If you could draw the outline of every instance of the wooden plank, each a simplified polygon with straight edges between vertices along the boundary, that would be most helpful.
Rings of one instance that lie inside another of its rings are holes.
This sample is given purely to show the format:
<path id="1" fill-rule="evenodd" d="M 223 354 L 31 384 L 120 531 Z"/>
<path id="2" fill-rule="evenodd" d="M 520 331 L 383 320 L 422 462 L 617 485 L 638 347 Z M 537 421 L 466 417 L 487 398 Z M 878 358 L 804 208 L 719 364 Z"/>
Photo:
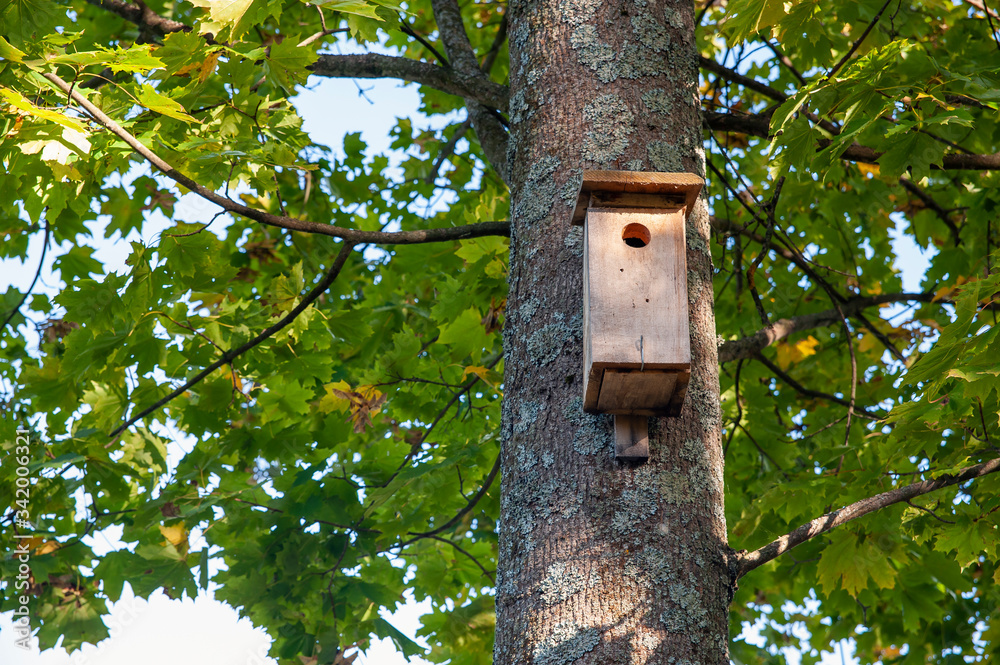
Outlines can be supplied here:
<path id="1" fill-rule="evenodd" d="M 617 368 L 690 370 L 690 333 L 688 319 L 684 217 L 678 210 L 669 211 L 590 208 L 584 235 L 584 337 L 585 375 L 589 381 L 597 378 L 601 369 Z M 632 247 L 623 240 L 623 231 L 631 224 L 638 224 L 648 230 L 650 239 L 644 247 Z M 598 411 L 599 405 L 593 401 L 593 391 L 588 389 L 585 399 L 585 408 Z"/>
<path id="2" fill-rule="evenodd" d="M 598 401 L 597 410 L 602 413 L 644 415 L 665 414 L 670 407 L 677 381 L 677 372 L 650 370 L 606 369 L 603 374 Z"/>
<path id="3" fill-rule="evenodd" d="M 690 214 L 704 184 L 704 180 L 699 176 L 689 173 L 643 172 L 625 171 L 584 171 L 582 185 L 572 219 L 572 224 L 584 224 L 589 197 L 586 195 L 592 192 L 666 194 L 683 195 L 686 214 Z"/>
<path id="4" fill-rule="evenodd" d="M 614 419 L 615 437 L 615 455 L 618 460 L 637 462 L 648 460 L 649 453 L 648 418 L 643 416 L 616 415 Z"/>
<path id="5" fill-rule="evenodd" d="M 677 191 L 682 191 L 689 188 L 696 187 L 700 190 L 704 183 L 704 179 L 694 173 L 672 172 L 645 172 L 629 171 L 585 170 L 583 174 L 583 188 L 587 191 L 624 191 L 653 193 Z"/>
<path id="6" fill-rule="evenodd" d="M 595 191 L 590 193 L 589 208 L 635 208 L 664 211 L 682 209 L 686 204 L 685 194 L 681 193 L 654 194 L 627 192 L 607 192 Z"/>
<path id="7" fill-rule="evenodd" d="M 683 371 L 676 374 L 676 382 L 673 394 L 667 409 L 664 415 L 676 417 L 680 415 L 690 379 L 690 371 Z"/>
<path id="8" fill-rule="evenodd" d="M 584 361 L 583 374 L 584 410 L 594 412 L 598 401 L 601 382 L 603 377 L 603 368 L 599 366 L 595 367 L 592 362 L 591 335 L 584 333 L 583 348 Z M 583 314 L 583 330 L 587 332 L 590 328 L 589 307 L 585 306 L 589 299 L 589 263 L 586 259 L 588 252 L 588 241 L 587 236 L 585 232 L 583 242 L 584 246 L 583 279 L 583 299 L 585 304 Z"/>

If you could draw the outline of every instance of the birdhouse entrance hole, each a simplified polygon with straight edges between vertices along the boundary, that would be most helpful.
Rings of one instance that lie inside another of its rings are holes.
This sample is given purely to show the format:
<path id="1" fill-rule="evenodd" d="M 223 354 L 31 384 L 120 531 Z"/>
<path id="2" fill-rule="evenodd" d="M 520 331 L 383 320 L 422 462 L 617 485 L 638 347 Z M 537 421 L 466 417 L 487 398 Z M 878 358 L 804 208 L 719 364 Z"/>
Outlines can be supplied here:
<path id="1" fill-rule="evenodd" d="M 646 246 L 651 240 L 651 236 L 649 231 L 646 226 L 638 223 L 630 223 L 624 227 L 622 234 L 623 241 L 629 246 L 635 248 L 641 248 Z"/>
<path id="2" fill-rule="evenodd" d="M 705 182 L 698 175 L 683 173 L 652 173 L 616 171 L 585 171 L 573 221 L 584 226 L 584 410 L 615 415 L 616 458 L 640 462 L 648 457 L 648 416 L 679 416 L 690 376 L 690 334 L 688 311 L 685 222 Z"/>

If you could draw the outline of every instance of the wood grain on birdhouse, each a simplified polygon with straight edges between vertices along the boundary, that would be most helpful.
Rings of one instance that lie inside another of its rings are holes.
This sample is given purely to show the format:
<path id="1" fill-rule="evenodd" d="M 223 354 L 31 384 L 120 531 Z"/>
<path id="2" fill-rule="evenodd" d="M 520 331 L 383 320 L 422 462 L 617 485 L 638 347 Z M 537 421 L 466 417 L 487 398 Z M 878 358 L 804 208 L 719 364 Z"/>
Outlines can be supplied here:
<path id="1" fill-rule="evenodd" d="M 585 409 L 605 413 L 658 415 L 678 412 L 690 371 L 690 347 L 687 294 L 684 208 L 676 205 L 665 208 L 628 208 L 588 207 L 584 235 L 584 305 Z"/>

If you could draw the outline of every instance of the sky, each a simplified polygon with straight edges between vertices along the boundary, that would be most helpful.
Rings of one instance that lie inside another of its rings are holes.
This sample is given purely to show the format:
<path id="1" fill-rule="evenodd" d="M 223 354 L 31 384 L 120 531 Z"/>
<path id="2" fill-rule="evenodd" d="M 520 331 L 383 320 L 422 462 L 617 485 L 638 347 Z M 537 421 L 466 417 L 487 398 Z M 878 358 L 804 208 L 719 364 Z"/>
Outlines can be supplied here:
<path id="1" fill-rule="evenodd" d="M 112 636 L 95 646 L 90 644 L 71 656 L 60 648 L 26 652 L 15 647 L 10 614 L 0 614 L 0 665 L 178 665 L 273 665 L 275 661 L 266 657 L 271 638 L 231 607 L 213 599 L 210 592 L 201 591 L 196 599 L 171 600 L 158 591 L 147 601 L 133 596 L 127 584 L 124 597 L 114 605 L 106 621 Z M 317 141 L 340 153 L 343 134 L 358 131 L 373 150 L 382 151 L 389 147 L 388 131 L 400 116 L 419 118 L 417 87 L 384 80 L 345 80 L 323 79 L 301 91 L 295 102 L 304 120 L 304 129 Z M 913 241 L 902 236 L 897 225 L 895 245 L 906 291 L 917 291 L 929 259 Z M 26 290 L 41 252 L 41 234 L 36 234 L 31 243 L 28 263 L 0 262 L 0 290 L 11 284 Z M 398 612 L 384 615 L 393 625 L 423 646 L 427 644 L 415 636 L 421 614 L 429 610 L 429 606 L 408 600 Z M 357 665 L 401 665 L 407 662 L 393 647 L 389 640 L 374 641 L 370 649 L 356 661 Z M 109 272 L 124 270 L 129 250 L 128 241 L 100 242 L 95 257 L 107 264 Z M 177 203 L 178 216 L 188 221 L 207 221 L 216 210 L 187 195 Z M 35 293 L 55 294 L 59 285 L 58 276 L 51 271 L 52 252 Z M 95 534 L 88 542 L 99 552 L 124 546 L 111 531 Z M 826 665 L 854 663 L 851 644 L 843 644 L 823 659 Z M 164 217 L 145 230 L 147 240 L 166 227 L 169 222 Z M 756 643 L 762 641 L 757 630 L 749 626 L 740 638 Z M 797 650 L 784 650 L 791 664 L 798 665 Z M 420 665 L 428 661 L 415 659 L 411 663 Z"/>

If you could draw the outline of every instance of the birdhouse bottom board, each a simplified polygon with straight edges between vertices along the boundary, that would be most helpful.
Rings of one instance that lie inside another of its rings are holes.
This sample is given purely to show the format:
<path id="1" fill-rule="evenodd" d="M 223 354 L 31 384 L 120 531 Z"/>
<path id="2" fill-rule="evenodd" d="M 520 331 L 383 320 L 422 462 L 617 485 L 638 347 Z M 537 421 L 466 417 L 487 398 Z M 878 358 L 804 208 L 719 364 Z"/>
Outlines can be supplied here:
<path id="1" fill-rule="evenodd" d="M 597 406 L 594 410 L 602 413 L 643 415 L 647 416 L 664 415 L 678 415 L 681 407 L 690 375 L 689 371 L 621 369 L 605 369 L 602 376 L 593 381 L 598 389 Z"/>

